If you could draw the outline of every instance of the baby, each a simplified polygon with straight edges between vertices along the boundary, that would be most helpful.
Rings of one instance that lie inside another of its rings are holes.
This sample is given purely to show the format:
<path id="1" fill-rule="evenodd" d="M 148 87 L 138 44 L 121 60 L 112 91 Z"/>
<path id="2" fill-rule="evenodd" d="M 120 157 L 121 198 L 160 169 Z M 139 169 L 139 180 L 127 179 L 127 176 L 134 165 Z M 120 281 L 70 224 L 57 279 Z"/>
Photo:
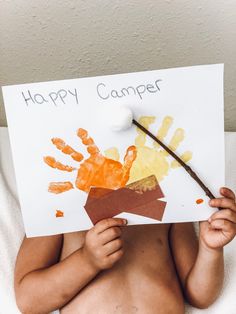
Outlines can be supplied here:
<path id="1" fill-rule="evenodd" d="M 236 236 L 236 206 L 234 193 L 229 188 L 220 188 L 221 198 L 210 200 L 210 206 L 222 209 L 217 211 L 206 221 L 199 223 L 199 239 L 196 237 L 192 223 L 164 224 L 127 226 L 128 222 L 124 219 L 118 218 L 111 218 L 100 221 L 88 231 L 69 233 L 62 235 L 24 239 L 17 258 L 15 270 L 15 291 L 17 304 L 23 314 L 37 314 L 48 313 L 59 308 L 62 314 L 110 314 L 115 313 L 130 314 L 134 313 L 151 314 L 184 314 L 184 299 L 195 307 L 206 308 L 216 300 L 222 287 L 224 270 L 223 247 Z"/>

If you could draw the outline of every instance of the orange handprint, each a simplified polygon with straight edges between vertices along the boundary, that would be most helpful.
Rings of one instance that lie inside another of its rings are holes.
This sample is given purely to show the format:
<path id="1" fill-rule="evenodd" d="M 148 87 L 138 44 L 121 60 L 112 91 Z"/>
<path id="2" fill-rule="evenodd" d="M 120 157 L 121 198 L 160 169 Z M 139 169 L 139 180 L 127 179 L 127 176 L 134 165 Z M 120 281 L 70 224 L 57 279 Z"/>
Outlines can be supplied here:
<path id="1" fill-rule="evenodd" d="M 87 146 L 87 150 L 90 155 L 88 158 L 81 163 L 78 169 L 61 163 L 56 161 L 54 157 L 48 156 L 44 157 L 44 162 L 51 167 L 63 171 L 71 172 L 77 169 L 77 175 L 75 183 L 76 188 L 88 193 L 92 186 L 113 189 L 117 189 L 121 187 L 124 187 L 129 179 L 130 170 L 134 160 L 135 160 L 137 154 L 135 145 L 128 147 L 124 159 L 124 164 L 122 165 L 119 161 L 108 158 L 102 155 L 100 151 L 86 130 L 79 128 L 76 135 L 81 139 L 83 144 Z M 61 138 L 53 138 L 52 142 L 62 153 L 70 155 L 75 161 L 79 162 L 83 160 L 84 156 L 65 143 Z M 48 191 L 56 194 L 64 192 L 74 188 L 73 184 L 69 181 L 64 182 L 50 182 Z"/>

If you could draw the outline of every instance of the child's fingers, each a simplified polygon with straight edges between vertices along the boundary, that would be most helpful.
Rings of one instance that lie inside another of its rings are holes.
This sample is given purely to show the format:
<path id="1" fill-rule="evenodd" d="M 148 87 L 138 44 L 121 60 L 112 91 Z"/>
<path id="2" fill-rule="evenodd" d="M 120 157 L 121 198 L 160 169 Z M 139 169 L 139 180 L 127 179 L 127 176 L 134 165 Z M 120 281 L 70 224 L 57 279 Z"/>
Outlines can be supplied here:
<path id="1" fill-rule="evenodd" d="M 233 200 L 235 200 L 235 193 L 230 189 L 226 187 L 221 187 L 220 190 L 221 195 L 222 195 Z"/>
<path id="2" fill-rule="evenodd" d="M 236 232 L 236 225 L 233 223 L 227 220 L 221 219 L 216 219 L 212 221 L 210 225 L 214 229 L 222 230 L 223 231 L 232 233 L 232 234 Z"/>
<path id="3" fill-rule="evenodd" d="M 227 220 L 236 224 L 236 212 L 233 211 L 229 209 L 223 209 L 219 211 L 218 211 L 213 214 L 212 215 L 209 219 L 208 222 L 210 222 L 216 219 L 222 219 Z"/>
<path id="4" fill-rule="evenodd" d="M 108 256 L 109 260 L 113 263 L 114 263 L 121 258 L 124 253 L 124 251 L 122 248 L 118 250 Z"/>
<path id="5" fill-rule="evenodd" d="M 121 239 L 119 238 L 117 239 L 116 239 L 110 242 L 105 245 L 104 246 L 105 253 L 106 255 L 110 255 L 115 252 L 119 250 L 120 249 L 121 249 L 123 243 Z"/>
<path id="6" fill-rule="evenodd" d="M 127 224 L 127 220 L 126 219 L 118 218 L 108 218 L 100 221 L 94 226 L 95 231 L 98 233 L 100 233 L 104 231 L 109 228 L 117 226 L 122 226 Z"/>
<path id="7" fill-rule="evenodd" d="M 230 209 L 234 211 L 236 211 L 236 205 L 235 201 L 229 198 L 215 198 L 217 199 L 213 199 L 209 201 L 210 206 L 215 207 L 226 208 Z"/>
<path id="8" fill-rule="evenodd" d="M 121 228 L 116 226 L 117 227 L 113 227 L 106 229 L 106 230 L 99 234 L 100 240 L 102 244 L 105 244 L 121 236 Z"/>

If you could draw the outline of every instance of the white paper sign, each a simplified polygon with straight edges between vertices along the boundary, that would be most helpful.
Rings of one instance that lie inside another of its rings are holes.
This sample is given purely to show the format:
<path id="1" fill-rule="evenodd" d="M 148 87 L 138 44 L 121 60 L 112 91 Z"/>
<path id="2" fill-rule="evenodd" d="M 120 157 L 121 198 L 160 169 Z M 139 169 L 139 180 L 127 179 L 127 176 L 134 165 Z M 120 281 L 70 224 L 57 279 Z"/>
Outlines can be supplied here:
<path id="1" fill-rule="evenodd" d="M 134 113 L 135 118 L 172 149 L 194 170 L 209 189 L 218 197 L 218 188 L 224 185 L 224 128 L 223 105 L 223 65 L 219 64 L 132 73 L 86 78 L 9 86 L 3 87 L 3 92 L 20 202 L 27 236 L 48 235 L 90 229 L 96 221 L 106 216 L 118 216 L 127 218 L 130 224 L 168 223 L 208 219 L 214 210 L 208 206 L 208 198 L 196 182 L 161 148 L 134 126 L 123 132 L 112 132 L 107 121 L 107 112 L 112 113 L 111 107 L 122 105 L 130 107 Z"/>

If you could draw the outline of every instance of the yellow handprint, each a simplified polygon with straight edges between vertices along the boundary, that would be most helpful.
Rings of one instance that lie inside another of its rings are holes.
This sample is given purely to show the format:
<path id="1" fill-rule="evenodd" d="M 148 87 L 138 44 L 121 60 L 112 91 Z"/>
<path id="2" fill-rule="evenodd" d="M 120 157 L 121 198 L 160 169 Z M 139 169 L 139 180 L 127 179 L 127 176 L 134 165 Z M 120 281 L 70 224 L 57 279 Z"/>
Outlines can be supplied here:
<path id="1" fill-rule="evenodd" d="M 137 156 L 132 166 L 130 173 L 130 177 L 128 183 L 136 181 L 154 174 L 159 182 L 166 176 L 167 176 L 171 168 L 176 168 L 180 166 L 178 162 L 173 159 L 160 145 L 155 142 L 153 143 L 153 147 L 146 146 L 146 139 L 147 135 L 139 129 L 137 127 L 137 132 L 138 134 L 135 140 L 135 144 L 137 151 Z M 161 125 L 156 135 L 162 142 L 164 140 L 170 128 L 173 123 L 173 118 L 167 115 L 163 120 Z M 172 137 L 168 146 L 172 151 L 175 151 L 184 138 L 184 129 L 178 128 L 174 133 L 173 137 Z M 155 122 L 155 117 L 151 116 L 144 116 L 139 119 L 139 123 L 148 129 L 150 125 Z M 180 157 L 183 161 L 188 162 L 192 157 L 192 153 L 189 151 L 185 151 Z M 117 159 L 117 152 L 115 148 L 111 150 L 107 150 L 106 154 L 111 158 Z"/>

